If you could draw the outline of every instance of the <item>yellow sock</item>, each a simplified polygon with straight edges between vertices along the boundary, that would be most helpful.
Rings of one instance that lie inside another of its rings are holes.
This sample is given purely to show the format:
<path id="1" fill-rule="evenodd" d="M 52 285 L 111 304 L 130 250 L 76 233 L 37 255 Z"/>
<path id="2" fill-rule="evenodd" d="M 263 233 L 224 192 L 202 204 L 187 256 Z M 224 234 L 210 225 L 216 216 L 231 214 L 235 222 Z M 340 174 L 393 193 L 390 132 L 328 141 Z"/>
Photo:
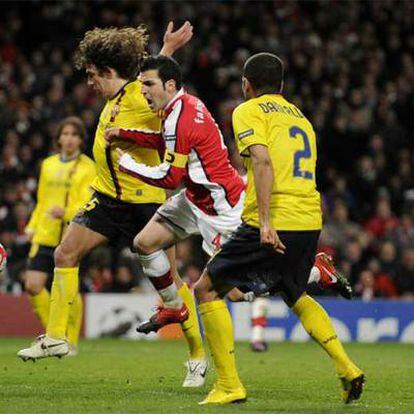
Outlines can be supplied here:
<path id="1" fill-rule="evenodd" d="M 316 301 L 309 296 L 305 295 L 300 298 L 294 305 L 292 309 L 299 318 L 308 334 L 324 349 L 332 359 L 334 363 L 339 377 L 344 377 L 348 379 L 353 379 L 361 374 L 361 371 L 355 366 L 346 353 L 338 337 L 327 313 Z"/>
<path id="2" fill-rule="evenodd" d="M 75 297 L 75 299 L 70 309 L 69 314 L 67 329 L 66 336 L 69 343 L 77 347 L 81 327 L 82 323 L 83 311 L 83 304 L 82 297 L 79 292 Z"/>
<path id="3" fill-rule="evenodd" d="M 199 309 L 204 329 L 205 336 L 207 340 L 218 375 L 217 385 L 222 388 L 227 389 L 233 389 L 243 387 L 239 378 L 236 367 L 234 351 L 234 342 L 232 322 L 226 303 L 222 300 L 217 300 L 199 305 Z"/>
<path id="4" fill-rule="evenodd" d="M 65 338 L 68 325 L 69 311 L 78 291 L 78 267 L 72 268 L 55 268 L 51 294 L 50 309 L 50 313 L 47 328 L 47 335 L 53 338 L 58 339 Z"/>
<path id="5" fill-rule="evenodd" d="M 186 306 L 188 307 L 189 311 L 189 317 L 186 321 L 181 324 L 182 331 L 187 342 L 191 359 L 205 359 L 205 353 L 198 320 L 195 302 L 193 295 L 185 282 L 178 290 L 178 292 Z"/>
<path id="6" fill-rule="evenodd" d="M 29 301 L 31 302 L 34 312 L 38 317 L 43 327 L 46 329 L 47 323 L 48 323 L 50 303 L 50 294 L 46 288 L 43 288 L 39 294 L 35 295 L 28 295 Z"/>

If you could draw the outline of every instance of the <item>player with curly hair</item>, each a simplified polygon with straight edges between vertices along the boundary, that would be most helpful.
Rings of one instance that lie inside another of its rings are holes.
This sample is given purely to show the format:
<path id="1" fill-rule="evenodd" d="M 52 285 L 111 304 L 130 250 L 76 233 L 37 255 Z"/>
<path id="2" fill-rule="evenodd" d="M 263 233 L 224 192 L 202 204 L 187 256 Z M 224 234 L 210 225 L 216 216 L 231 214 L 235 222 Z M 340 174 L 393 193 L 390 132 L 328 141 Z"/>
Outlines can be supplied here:
<path id="1" fill-rule="evenodd" d="M 81 258 L 93 248 L 107 241 L 113 243 L 124 242 L 132 247 L 135 236 L 146 224 L 166 198 L 164 190 L 141 182 L 119 170 L 115 148 L 106 145 L 105 130 L 110 127 L 122 127 L 146 132 L 150 135 L 160 132 L 161 120 L 149 107 L 141 92 L 141 84 L 137 77 L 141 61 L 146 55 L 148 33 L 143 25 L 136 28 L 96 28 L 86 33 L 75 53 L 75 66 L 86 71 L 89 86 L 107 100 L 100 116 L 94 140 L 93 153 L 98 174 L 92 185 L 95 192 L 92 198 L 78 214 L 69 226 L 64 238 L 55 251 L 55 265 L 51 299 L 51 306 L 46 336 L 41 338 L 29 348 L 19 351 L 18 356 L 24 360 L 66 355 L 69 350 L 65 335 L 67 327 L 69 310 L 78 289 L 78 267 Z M 146 273 L 163 300 L 162 314 L 166 324 L 180 322 L 190 350 L 190 360 L 188 364 L 188 374 L 182 386 L 199 386 L 204 383 L 207 364 L 200 334 L 193 296 L 186 284 L 182 282 L 176 271 L 174 250 L 168 249 L 163 255 L 168 256 L 172 271 L 165 274 L 152 273 L 149 264 L 153 259 L 140 254 L 140 260 Z M 188 21 L 179 29 L 173 33 L 173 23 L 170 21 L 164 36 L 164 45 L 160 53 L 169 56 L 192 38 L 192 26 Z M 142 149 L 131 143 L 125 142 L 121 148 L 130 153 L 137 161 L 152 165 L 160 164 L 160 155 L 156 150 Z"/>

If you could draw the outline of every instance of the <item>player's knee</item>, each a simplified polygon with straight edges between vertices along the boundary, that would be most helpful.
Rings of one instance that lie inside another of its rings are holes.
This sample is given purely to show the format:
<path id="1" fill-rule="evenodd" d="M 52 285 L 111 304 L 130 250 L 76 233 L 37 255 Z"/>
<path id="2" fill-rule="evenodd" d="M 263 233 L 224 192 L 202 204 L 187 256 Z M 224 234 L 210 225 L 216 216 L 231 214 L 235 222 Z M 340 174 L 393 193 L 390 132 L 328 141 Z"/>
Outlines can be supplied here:
<path id="1" fill-rule="evenodd" d="M 40 293 L 44 287 L 44 285 L 43 281 L 39 280 L 37 279 L 39 278 L 33 278 L 29 276 L 28 276 L 25 281 L 24 288 L 25 286 L 25 290 L 30 296 L 34 296 Z"/>
<path id="2" fill-rule="evenodd" d="M 199 304 L 216 300 L 219 298 L 217 292 L 211 288 L 210 284 L 203 275 L 195 285 L 194 288 L 194 292 L 196 299 Z"/>
<path id="3" fill-rule="evenodd" d="M 55 248 L 54 255 L 54 262 L 56 267 L 74 267 L 79 264 L 80 258 L 79 252 L 73 249 L 71 249 L 66 246 L 62 244 Z"/>
<path id="4" fill-rule="evenodd" d="M 151 244 L 149 239 L 144 236 L 140 234 L 138 234 L 134 239 L 134 247 L 138 254 L 147 255 L 152 253 L 158 250 L 159 249 Z"/>

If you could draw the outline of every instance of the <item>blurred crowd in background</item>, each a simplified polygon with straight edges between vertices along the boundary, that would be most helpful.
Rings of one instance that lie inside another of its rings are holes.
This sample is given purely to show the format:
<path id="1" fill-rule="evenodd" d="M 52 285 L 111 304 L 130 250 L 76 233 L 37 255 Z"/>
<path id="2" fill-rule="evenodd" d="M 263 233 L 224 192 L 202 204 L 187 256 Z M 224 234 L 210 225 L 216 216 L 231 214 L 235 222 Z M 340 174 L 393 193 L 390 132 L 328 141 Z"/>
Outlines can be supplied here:
<path id="1" fill-rule="evenodd" d="M 24 229 L 34 205 L 39 162 L 54 151 L 53 139 L 58 121 L 69 115 L 78 115 L 85 121 L 89 136 L 87 154 L 91 153 L 94 132 L 103 101 L 87 89 L 85 74 L 74 71 L 71 59 L 74 50 L 85 31 L 94 27 L 147 24 L 150 34 L 150 53 L 158 53 L 167 21 L 174 20 L 177 25 L 188 19 L 194 24 L 195 35 L 191 43 L 175 56 L 184 68 L 186 89 L 202 98 L 220 125 L 230 150 L 234 150 L 231 122 L 231 112 L 242 101 L 240 76 L 243 64 L 250 54 L 261 51 L 275 52 L 284 60 L 287 72 L 284 95 L 297 104 L 314 125 L 318 138 L 318 185 L 323 197 L 324 227 L 320 241 L 320 249 L 332 255 L 341 271 L 350 279 L 357 295 L 367 300 L 376 297 L 395 297 L 414 298 L 414 87 L 414 3 L 409 1 L 317 2 L 278 1 L 258 2 L 142 2 L 124 1 L 110 2 L 102 1 L 23 2 L 3 3 L 0 20 L 0 240 L 8 249 L 9 265 L 0 282 L 3 291 L 18 291 L 24 270 L 29 246 Z M 142 286 L 142 277 L 133 255 L 126 249 L 101 247 L 85 258 L 82 290 L 95 292 L 108 291 L 124 292 Z M 190 280 L 196 281 L 206 260 L 199 238 L 182 242 L 177 248 L 180 273 Z"/>

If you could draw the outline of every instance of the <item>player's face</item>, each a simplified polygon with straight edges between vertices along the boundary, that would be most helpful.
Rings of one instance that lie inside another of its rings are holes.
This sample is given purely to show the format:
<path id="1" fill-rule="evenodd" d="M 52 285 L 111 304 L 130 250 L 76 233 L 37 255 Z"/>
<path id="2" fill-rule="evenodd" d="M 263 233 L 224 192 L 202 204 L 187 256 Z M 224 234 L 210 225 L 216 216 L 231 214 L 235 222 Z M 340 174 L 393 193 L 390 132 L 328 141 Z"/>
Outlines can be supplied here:
<path id="1" fill-rule="evenodd" d="M 109 97 L 113 95 L 112 90 L 113 89 L 112 84 L 110 80 L 105 72 L 101 73 L 96 67 L 95 65 L 87 65 L 86 70 L 87 78 L 87 82 L 88 86 L 92 88 L 95 92 L 105 97 Z"/>
<path id="2" fill-rule="evenodd" d="M 59 137 L 59 142 L 61 149 L 61 153 L 67 156 L 75 155 L 80 149 L 81 144 L 82 140 L 79 134 L 74 126 L 70 124 L 66 124 L 62 129 L 61 133 Z"/>
<path id="3" fill-rule="evenodd" d="M 164 84 L 158 75 L 158 70 L 148 70 L 140 74 L 139 78 L 142 83 L 141 91 L 146 99 L 151 110 L 156 111 L 163 109 L 167 104 L 171 97 L 169 90 L 168 81 Z"/>

